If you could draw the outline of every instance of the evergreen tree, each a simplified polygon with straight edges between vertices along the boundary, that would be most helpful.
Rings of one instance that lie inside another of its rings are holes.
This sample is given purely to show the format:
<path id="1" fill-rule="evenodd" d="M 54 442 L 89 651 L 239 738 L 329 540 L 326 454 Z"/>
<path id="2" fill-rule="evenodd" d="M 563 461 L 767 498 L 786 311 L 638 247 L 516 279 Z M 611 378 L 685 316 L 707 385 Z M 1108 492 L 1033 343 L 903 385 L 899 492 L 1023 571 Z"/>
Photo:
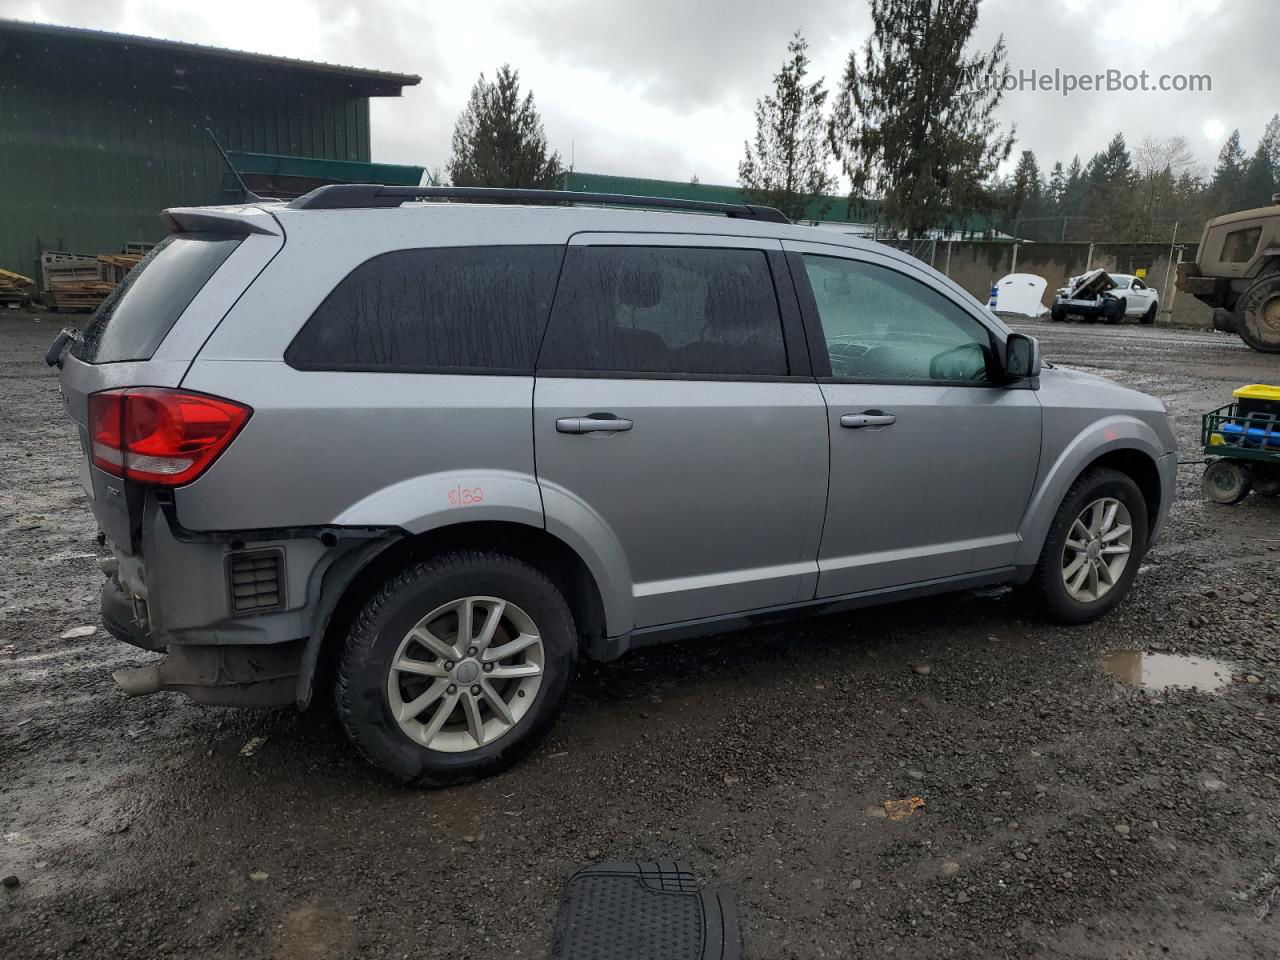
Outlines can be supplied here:
<path id="1" fill-rule="evenodd" d="M 1123 134 L 1117 132 L 1109 142 L 1105 150 L 1093 156 L 1087 165 L 1085 176 L 1087 191 L 1084 204 L 1084 214 L 1093 221 L 1092 230 L 1096 236 L 1119 240 L 1136 239 L 1142 232 L 1141 219 L 1134 207 L 1134 179 L 1131 159 Z"/>
<path id="2" fill-rule="evenodd" d="M 531 92 L 520 98 L 519 72 L 504 64 L 490 84 L 482 73 L 472 90 L 467 104 L 456 123 L 452 140 L 453 154 L 447 166 L 454 186 L 476 186 L 549 189 L 560 186 L 563 170 L 558 153 L 551 152 Z"/>
<path id="3" fill-rule="evenodd" d="M 995 170 L 1011 153 L 1014 132 L 1003 134 L 994 115 L 1003 93 L 1000 81 L 1008 74 L 1003 36 L 987 53 L 965 54 L 978 17 L 978 0 L 871 0 L 873 31 L 862 52 L 849 53 L 829 129 L 830 144 L 851 182 L 854 195 L 872 193 L 882 196 L 884 215 L 892 229 L 917 237 L 933 227 L 947 226 L 975 212 L 990 212 L 994 202 L 990 187 Z"/>
<path id="4" fill-rule="evenodd" d="M 1271 196 L 1277 190 L 1270 158 L 1264 144 L 1260 143 L 1247 164 L 1241 182 L 1241 201 L 1243 208 L 1250 208 L 1271 205 Z"/>
<path id="5" fill-rule="evenodd" d="M 1280 186 L 1280 113 L 1276 113 L 1267 123 L 1260 143 L 1270 161 L 1273 181 Z"/>
<path id="6" fill-rule="evenodd" d="M 1038 215 L 1043 188 L 1038 164 L 1032 150 L 1023 150 L 1013 175 L 1009 191 L 1009 200 L 1006 212 L 1009 222 L 1009 230 L 1015 236 L 1023 235 L 1018 222 L 1024 217 L 1034 217 Z"/>
<path id="7" fill-rule="evenodd" d="M 1244 194 L 1242 188 L 1245 172 L 1246 156 L 1241 145 L 1239 129 L 1235 129 L 1220 150 L 1211 187 L 1213 195 L 1212 199 L 1218 213 L 1230 212 L 1245 208 Z"/>
<path id="8" fill-rule="evenodd" d="M 1082 215 L 1087 186 L 1079 156 L 1074 155 L 1067 169 L 1061 212 L 1062 216 L 1076 217 Z"/>
<path id="9" fill-rule="evenodd" d="M 1062 208 L 1066 190 L 1067 181 L 1061 161 L 1056 161 L 1053 165 L 1046 189 L 1046 212 L 1052 215 L 1058 216 L 1062 215 Z"/>
<path id="10" fill-rule="evenodd" d="M 827 95 L 822 78 L 811 84 L 805 82 L 810 62 L 806 52 L 808 44 L 797 30 L 788 46 L 789 58 L 774 77 L 774 93 L 756 102 L 756 131 L 753 144 L 744 143 L 744 156 L 739 166 L 739 178 L 748 201 L 776 207 L 793 220 L 800 220 L 813 202 L 834 189 L 835 180 L 830 171 L 831 150 L 825 136 L 823 110 Z M 826 204 L 811 213 L 820 217 Z"/>

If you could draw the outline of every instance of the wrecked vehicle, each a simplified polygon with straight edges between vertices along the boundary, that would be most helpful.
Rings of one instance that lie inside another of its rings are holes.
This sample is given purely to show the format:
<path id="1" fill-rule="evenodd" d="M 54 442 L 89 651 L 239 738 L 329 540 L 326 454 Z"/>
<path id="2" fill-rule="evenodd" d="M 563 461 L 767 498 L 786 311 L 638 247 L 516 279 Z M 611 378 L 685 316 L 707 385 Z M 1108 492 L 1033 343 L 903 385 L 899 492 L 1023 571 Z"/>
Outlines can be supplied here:
<path id="1" fill-rule="evenodd" d="M 1075 315 L 1087 320 L 1100 320 L 1109 324 L 1117 324 L 1127 317 L 1134 317 L 1143 325 L 1153 325 L 1158 311 L 1158 294 L 1142 278 L 1127 274 L 1111 273 L 1099 268 L 1069 279 L 1064 287 L 1058 289 L 1050 311 L 1051 320 L 1060 323 Z"/>
<path id="2" fill-rule="evenodd" d="M 1123 600 L 1173 501 L 1176 448 L 1162 402 L 1092 375 L 1041 366 L 1038 343 L 1009 329 L 955 283 L 905 253 L 791 224 L 770 208 L 557 192 L 346 185 L 323 187 L 293 202 L 169 210 L 170 233 L 78 334 L 63 332 L 48 355 L 83 446 L 82 482 L 112 557 L 105 565 L 102 618 L 114 637 L 168 658 L 116 674 L 129 694 L 176 690 L 208 704 L 305 707 L 325 688 L 352 742 L 368 760 L 405 782 L 440 786 L 490 774 L 515 761 L 549 729 L 581 656 L 605 661 L 656 642 L 976 586 L 1024 582 L 1052 617 L 1076 624 L 1100 618 Z"/>
<path id="3" fill-rule="evenodd" d="M 1213 325 L 1218 330 L 1238 334 L 1245 343 L 1259 352 L 1280 353 L 1280 194 L 1274 194 L 1272 206 L 1241 211 L 1214 218 L 1205 225 L 1194 262 L 1180 261 L 1177 268 L 1177 288 L 1194 296 L 1213 309 Z"/>

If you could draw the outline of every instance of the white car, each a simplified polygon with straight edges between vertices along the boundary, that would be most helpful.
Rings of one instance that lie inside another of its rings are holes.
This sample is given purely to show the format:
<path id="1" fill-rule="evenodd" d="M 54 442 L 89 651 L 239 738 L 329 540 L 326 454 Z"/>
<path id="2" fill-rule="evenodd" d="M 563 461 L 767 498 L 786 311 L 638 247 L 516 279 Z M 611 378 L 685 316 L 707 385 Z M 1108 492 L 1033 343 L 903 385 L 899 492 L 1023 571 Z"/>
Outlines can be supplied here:
<path id="1" fill-rule="evenodd" d="M 1050 312 L 1052 320 L 1060 322 L 1075 314 L 1086 320 L 1101 319 L 1107 323 L 1118 323 L 1127 317 L 1136 317 L 1141 325 L 1153 325 L 1159 308 L 1157 291 L 1137 276 L 1096 270 L 1068 280 L 1066 285 L 1058 290 Z"/>

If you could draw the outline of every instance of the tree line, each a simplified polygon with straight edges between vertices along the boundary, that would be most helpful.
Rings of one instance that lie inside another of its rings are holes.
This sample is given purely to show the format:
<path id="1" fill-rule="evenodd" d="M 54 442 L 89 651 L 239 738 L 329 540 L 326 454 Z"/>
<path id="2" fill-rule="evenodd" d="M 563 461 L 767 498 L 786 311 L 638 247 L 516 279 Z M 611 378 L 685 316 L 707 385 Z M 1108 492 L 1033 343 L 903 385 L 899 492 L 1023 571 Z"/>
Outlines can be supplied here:
<path id="1" fill-rule="evenodd" d="M 1104 239 L 1119 241 L 1195 241 L 1205 221 L 1222 213 L 1269 205 L 1280 181 L 1280 116 L 1273 114 L 1252 154 L 1245 151 L 1238 128 L 1230 134 L 1220 150 L 1215 168 L 1208 175 L 1198 164 L 1185 137 L 1145 138 L 1131 150 L 1122 132 L 1116 133 L 1105 147 L 1083 164 L 1077 154 L 1065 165 L 1058 160 L 1045 175 L 1033 151 L 1023 150 L 1012 173 L 995 181 L 996 223 L 1003 232 L 1029 240 Z"/>
<path id="2" fill-rule="evenodd" d="M 1181 238 L 1195 238 L 1205 219 L 1223 212 L 1268 204 L 1280 180 L 1280 115 L 1273 117 L 1252 154 L 1246 154 L 1237 130 L 1227 139 L 1211 177 L 1199 169 L 1185 137 L 1147 138 L 1131 149 L 1121 132 L 1087 161 L 1055 162 L 1046 175 L 1032 150 L 1023 150 L 1011 174 L 1000 174 L 1013 152 L 1016 128 L 1004 129 L 995 117 L 1010 75 L 1003 36 L 988 50 L 973 52 L 970 43 L 978 18 L 979 0 L 871 0 L 872 32 L 862 49 L 849 52 L 836 90 L 828 91 L 823 77 L 811 78 L 808 44 L 799 31 L 792 36 L 771 92 L 756 102 L 754 135 L 745 141 L 738 179 L 748 201 L 775 206 L 795 221 L 823 219 L 834 205 L 874 198 L 880 225 L 889 236 L 921 237 L 933 230 L 1007 234 L 1027 239 L 1170 240 L 1177 223 Z M 560 154 L 550 147 L 531 93 L 521 93 L 518 71 L 504 64 L 490 82 L 481 74 L 455 126 L 447 171 L 433 171 L 430 182 L 469 186 L 560 188 L 565 170 Z M 847 199 L 837 200 L 839 171 L 848 185 Z"/>

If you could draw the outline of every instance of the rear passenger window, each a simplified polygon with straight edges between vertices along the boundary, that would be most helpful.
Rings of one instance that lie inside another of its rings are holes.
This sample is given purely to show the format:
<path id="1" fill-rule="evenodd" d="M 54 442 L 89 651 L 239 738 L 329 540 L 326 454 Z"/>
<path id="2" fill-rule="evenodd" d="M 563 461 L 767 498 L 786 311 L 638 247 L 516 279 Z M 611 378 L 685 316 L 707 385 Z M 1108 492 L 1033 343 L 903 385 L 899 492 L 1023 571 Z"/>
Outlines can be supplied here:
<path id="1" fill-rule="evenodd" d="M 552 320 L 538 364 L 540 370 L 645 374 L 786 376 L 788 369 L 779 311 L 766 256 L 761 250 L 666 247 L 583 246 L 569 249 Z"/>
<path id="2" fill-rule="evenodd" d="M 502 246 L 410 249 L 380 255 L 363 263 L 342 280 L 314 312 L 285 353 L 286 362 L 298 369 L 406 372 L 461 371 L 531 374 L 555 287 L 563 246 Z"/>

